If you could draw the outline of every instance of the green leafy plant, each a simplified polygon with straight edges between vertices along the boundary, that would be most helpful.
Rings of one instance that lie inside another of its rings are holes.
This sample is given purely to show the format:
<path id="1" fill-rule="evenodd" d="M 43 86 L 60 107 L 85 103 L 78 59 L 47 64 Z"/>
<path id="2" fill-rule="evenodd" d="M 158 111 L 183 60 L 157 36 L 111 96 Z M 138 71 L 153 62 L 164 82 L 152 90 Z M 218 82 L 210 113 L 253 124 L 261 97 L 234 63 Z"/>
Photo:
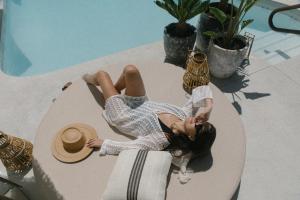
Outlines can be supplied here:
<path id="1" fill-rule="evenodd" d="M 175 26 L 179 29 L 187 29 L 188 27 L 186 21 L 207 10 L 209 3 L 209 1 L 193 0 L 178 0 L 178 3 L 176 3 L 172 0 L 158 0 L 154 1 L 156 5 L 165 10 L 172 16 L 178 20 L 177 26 Z"/>
<path id="2" fill-rule="evenodd" d="M 204 34 L 213 38 L 213 39 L 217 39 L 221 46 L 227 49 L 234 49 L 235 44 L 234 44 L 236 36 L 239 35 L 242 30 L 249 25 L 255 20 L 251 19 L 244 19 L 246 14 L 254 5 L 258 0 L 241 0 L 239 5 L 235 13 L 232 6 L 231 11 L 229 15 L 225 13 L 221 10 L 217 8 L 213 7 L 209 7 L 209 13 L 213 15 L 220 23 L 223 27 L 221 32 L 217 32 L 209 31 L 205 32 Z M 229 24 L 228 25 L 226 29 L 225 28 L 225 22 Z M 231 4 L 234 5 L 232 0 L 231 0 Z"/>

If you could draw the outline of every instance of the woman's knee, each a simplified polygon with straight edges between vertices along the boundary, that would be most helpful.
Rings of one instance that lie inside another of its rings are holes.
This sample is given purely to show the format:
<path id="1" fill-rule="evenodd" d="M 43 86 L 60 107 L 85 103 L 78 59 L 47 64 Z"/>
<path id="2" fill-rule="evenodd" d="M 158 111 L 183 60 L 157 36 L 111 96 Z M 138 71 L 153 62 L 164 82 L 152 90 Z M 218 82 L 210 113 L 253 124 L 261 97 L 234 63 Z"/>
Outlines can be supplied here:
<path id="1" fill-rule="evenodd" d="M 127 75 L 134 75 L 139 74 L 139 72 L 138 68 L 134 65 L 128 65 L 124 67 L 124 74 Z"/>
<path id="2" fill-rule="evenodd" d="M 106 71 L 100 70 L 97 72 L 97 77 L 102 78 L 110 77 L 108 73 Z"/>

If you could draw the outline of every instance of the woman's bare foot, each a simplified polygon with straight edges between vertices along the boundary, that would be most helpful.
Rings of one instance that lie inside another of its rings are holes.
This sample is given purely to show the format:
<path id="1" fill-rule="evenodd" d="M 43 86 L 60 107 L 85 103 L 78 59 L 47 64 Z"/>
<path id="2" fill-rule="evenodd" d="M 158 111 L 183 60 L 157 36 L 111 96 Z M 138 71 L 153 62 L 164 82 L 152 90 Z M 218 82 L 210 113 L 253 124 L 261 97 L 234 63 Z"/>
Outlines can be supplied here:
<path id="1" fill-rule="evenodd" d="M 90 84 L 97 85 L 99 85 L 97 79 L 97 74 L 84 74 L 82 77 L 83 80 Z"/>

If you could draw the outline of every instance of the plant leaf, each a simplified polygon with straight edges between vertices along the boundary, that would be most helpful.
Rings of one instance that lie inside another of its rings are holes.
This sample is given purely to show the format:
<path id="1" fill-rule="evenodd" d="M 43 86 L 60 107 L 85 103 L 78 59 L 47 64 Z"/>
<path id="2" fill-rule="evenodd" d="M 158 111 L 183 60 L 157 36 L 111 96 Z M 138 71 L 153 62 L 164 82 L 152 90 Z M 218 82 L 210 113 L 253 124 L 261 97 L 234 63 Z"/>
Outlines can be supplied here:
<path id="1" fill-rule="evenodd" d="M 185 0 L 183 6 L 187 9 L 191 10 L 191 9 L 195 3 L 199 1 L 200 0 Z"/>
<path id="2" fill-rule="evenodd" d="M 255 20 L 253 19 L 248 19 L 243 21 L 242 20 L 241 30 L 242 30 L 249 25 Z"/>
<path id="3" fill-rule="evenodd" d="M 181 9 L 182 9 L 182 5 L 183 1 L 182 3 L 183 0 L 178 0 L 178 8 Z"/>
<path id="4" fill-rule="evenodd" d="M 209 1 L 205 1 L 205 2 L 198 4 L 196 5 L 198 6 L 193 6 L 192 10 L 190 11 L 189 16 L 188 18 L 190 19 L 203 12 L 206 10 L 207 10 L 209 3 Z"/>
<path id="5" fill-rule="evenodd" d="M 183 22 L 187 20 L 188 16 L 188 12 L 184 9 L 182 9 L 181 12 L 181 21 Z"/>
<path id="6" fill-rule="evenodd" d="M 221 10 L 217 8 L 213 7 L 209 7 L 209 12 L 222 24 L 224 24 L 225 20 L 226 22 L 227 17 L 225 13 Z"/>
<path id="7" fill-rule="evenodd" d="M 154 1 L 154 3 L 158 6 L 163 9 L 165 9 L 165 7 L 164 3 L 158 0 Z"/>
<path id="8" fill-rule="evenodd" d="M 210 2 L 210 0 L 207 0 L 203 2 L 202 3 L 205 10 L 208 10 Z"/>
<path id="9" fill-rule="evenodd" d="M 176 1 L 172 0 L 155 0 L 156 5 L 165 10 L 174 17 L 181 23 L 182 23 L 190 19 L 199 14 L 207 9 L 209 4 L 210 0 L 207 0 L 202 3 L 202 1 L 200 0 L 177 0 L 177 4 Z"/>
<path id="10" fill-rule="evenodd" d="M 204 35 L 214 39 L 215 38 L 219 35 L 217 34 L 219 33 L 211 31 L 207 31 L 203 33 Z"/>
<path id="11" fill-rule="evenodd" d="M 254 0 L 247 2 L 247 3 L 245 7 L 245 12 L 247 12 L 251 7 L 252 9 L 252 6 L 256 3 L 257 3 L 258 0 Z"/>
<path id="12" fill-rule="evenodd" d="M 168 8 L 168 12 L 174 17 L 177 19 L 179 19 L 179 17 L 176 3 L 172 0 L 162 0 L 164 1 L 167 8 Z"/>
<path id="13" fill-rule="evenodd" d="M 155 1 L 156 5 L 165 10 L 171 15 L 175 18 L 178 19 L 178 17 L 176 11 L 175 11 L 172 9 L 170 4 L 167 4 L 162 2 L 158 0 Z"/>
<path id="14" fill-rule="evenodd" d="M 175 9 L 177 7 L 176 3 L 172 0 L 164 0 L 165 4 L 169 5 L 169 6 L 173 8 L 171 9 Z"/>

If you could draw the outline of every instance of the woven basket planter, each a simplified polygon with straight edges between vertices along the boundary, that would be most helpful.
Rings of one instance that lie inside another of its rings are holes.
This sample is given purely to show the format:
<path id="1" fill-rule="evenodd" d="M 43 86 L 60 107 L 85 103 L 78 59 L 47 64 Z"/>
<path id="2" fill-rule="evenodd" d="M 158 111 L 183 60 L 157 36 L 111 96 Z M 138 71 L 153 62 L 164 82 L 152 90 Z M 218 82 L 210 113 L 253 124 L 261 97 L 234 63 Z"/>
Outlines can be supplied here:
<path id="1" fill-rule="evenodd" d="M 190 94 L 191 94 L 193 89 L 199 86 L 208 84 L 210 80 L 208 64 L 206 55 L 200 52 L 190 52 L 187 62 L 187 69 L 183 77 L 183 86 L 184 90 Z"/>
<path id="2" fill-rule="evenodd" d="M 0 131 L 0 158 L 4 165 L 7 169 L 8 170 L 15 173 L 22 173 L 22 172 L 30 167 L 32 162 L 32 155 L 33 145 L 29 141 L 8 135 Z"/>

